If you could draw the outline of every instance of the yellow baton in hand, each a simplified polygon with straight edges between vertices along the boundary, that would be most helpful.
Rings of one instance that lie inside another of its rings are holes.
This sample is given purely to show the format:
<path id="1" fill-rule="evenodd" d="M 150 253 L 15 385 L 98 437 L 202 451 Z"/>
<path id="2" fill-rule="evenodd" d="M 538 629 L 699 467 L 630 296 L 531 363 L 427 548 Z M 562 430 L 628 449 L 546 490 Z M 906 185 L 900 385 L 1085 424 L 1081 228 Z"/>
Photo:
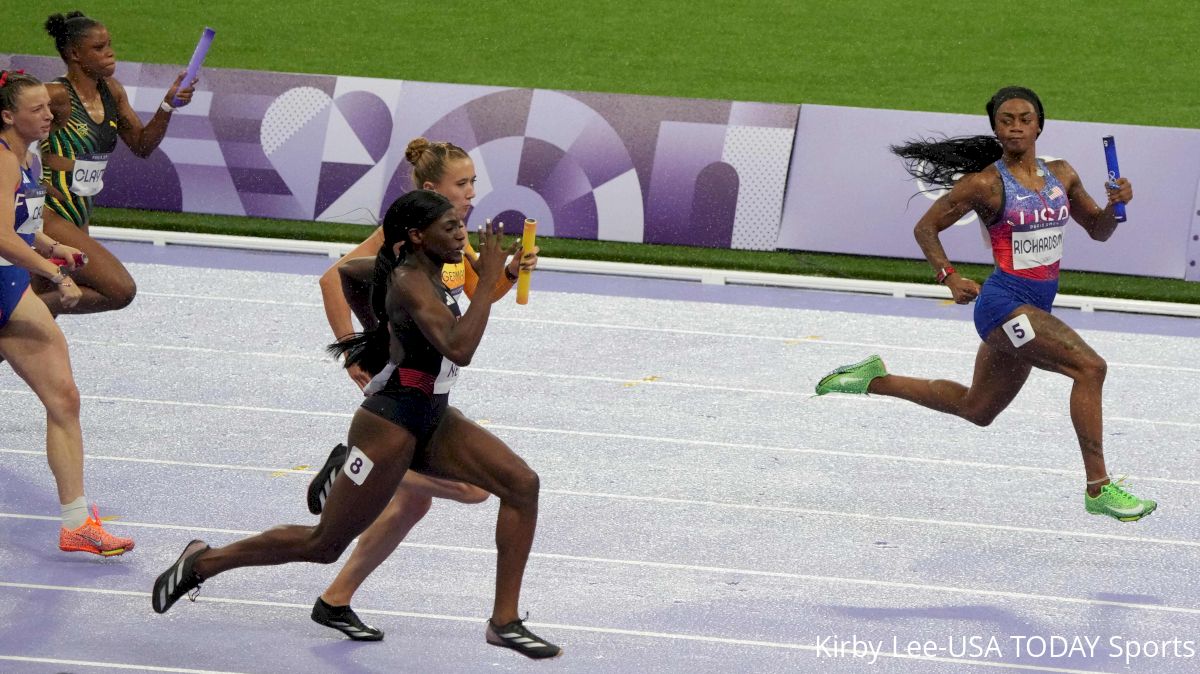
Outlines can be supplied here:
<path id="1" fill-rule="evenodd" d="M 521 268 L 518 273 L 516 303 L 523 305 L 528 303 L 531 277 L 531 271 Z M 522 239 L 522 255 L 533 250 L 535 245 L 536 231 L 537 224 L 536 220 L 527 218 L 525 221 Z"/>

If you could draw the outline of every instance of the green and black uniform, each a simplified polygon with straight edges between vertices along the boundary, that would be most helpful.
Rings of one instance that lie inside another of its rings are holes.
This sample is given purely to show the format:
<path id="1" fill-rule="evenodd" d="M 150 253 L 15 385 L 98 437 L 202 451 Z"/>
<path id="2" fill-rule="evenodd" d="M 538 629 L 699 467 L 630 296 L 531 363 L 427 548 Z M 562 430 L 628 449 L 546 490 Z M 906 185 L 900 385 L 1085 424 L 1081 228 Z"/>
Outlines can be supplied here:
<path id="1" fill-rule="evenodd" d="M 104 173 L 110 154 L 115 150 L 118 137 L 119 112 L 116 100 L 103 78 L 96 84 L 104 112 L 104 118 L 100 123 L 94 122 L 67 77 L 60 77 L 54 81 L 63 84 L 69 93 L 71 105 L 69 119 L 64 127 L 53 131 L 43 145 L 43 155 L 58 156 L 73 162 L 73 168 L 69 171 L 53 170 L 43 162 L 43 181 L 63 195 L 65 200 L 60 199 L 51 190 L 46 197 L 46 207 L 80 227 L 89 223 L 93 207 L 93 197 L 102 190 Z"/>

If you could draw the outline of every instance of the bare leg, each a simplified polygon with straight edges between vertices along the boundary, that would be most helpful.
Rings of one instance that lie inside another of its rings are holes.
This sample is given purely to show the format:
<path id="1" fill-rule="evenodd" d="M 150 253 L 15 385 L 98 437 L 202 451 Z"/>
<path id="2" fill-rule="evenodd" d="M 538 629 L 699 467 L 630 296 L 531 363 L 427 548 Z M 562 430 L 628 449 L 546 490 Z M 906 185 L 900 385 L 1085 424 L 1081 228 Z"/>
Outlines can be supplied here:
<path id="1" fill-rule="evenodd" d="M 867 392 L 901 398 L 937 411 L 955 415 L 982 426 L 987 426 L 1009 405 L 1023 386 L 1032 367 L 1015 356 L 985 343 L 981 343 L 977 354 L 973 378 L 970 388 L 953 381 L 921 379 L 896 375 L 888 375 L 877 378 L 870 383 Z"/>
<path id="2" fill-rule="evenodd" d="M 1074 380 L 1070 400 L 1070 414 L 1078 438 L 1088 483 L 1087 492 L 1094 497 L 1108 480 L 1103 453 L 1102 391 L 1107 365 L 1068 325 L 1046 312 L 1025 304 L 1009 316 L 1007 321 L 1024 313 L 1028 317 L 1036 338 L 1016 348 L 1001 327 L 994 329 L 978 352 L 973 382 L 970 388 L 948 381 L 918 379 L 893 375 L 876 378 L 869 386 L 868 392 L 902 398 L 932 409 L 956 415 L 980 425 L 987 425 L 1010 403 L 1025 382 L 1032 366 L 1063 374 Z"/>
<path id="3" fill-rule="evenodd" d="M 80 398 L 72 373 L 66 339 L 45 306 L 31 290 L 27 289 L 14 310 L 8 322 L 0 331 L 0 355 L 9 362 L 15 373 L 25 381 L 42 402 L 47 414 L 46 449 L 48 463 L 54 476 L 61 504 L 68 504 L 84 495 L 82 434 L 80 424 Z"/>
<path id="4" fill-rule="evenodd" d="M 56 287 L 37 275 L 32 281 L 33 287 L 54 315 L 64 313 L 79 314 L 100 312 L 121 309 L 131 303 L 136 294 L 136 284 L 126 268 L 110 251 L 88 234 L 86 227 L 82 229 L 47 208 L 44 212 L 46 234 L 56 241 L 80 250 L 88 256 L 88 265 L 71 275 L 83 294 L 78 303 L 70 308 L 63 308 Z"/>
<path id="5" fill-rule="evenodd" d="M 356 485 L 343 471 L 338 476 L 316 527 L 293 525 L 280 526 L 222 548 L 213 548 L 203 553 L 196 559 L 193 569 L 201 578 L 209 578 L 230 569 L 248 566 L 274 565 L 298 561 L 329 563 L 337 560 L 353 539 L 367 529 L 383 510 L 395 492 L 411 460 L 415 441 L 410 432 L 360 408 L 354 416 L 349 433 L 349 445 L 362 450 L 374 464 L 361 485 Z"/>
<path id="6" fill-rule="evenodd" d="M 411 530 L 427 513 L 434 497 L 450 499 L 465 503 L 480 503 L 489 495 L 476 486 L 429 477 L 408 470 L 400 487 L 381 515 L 360 537 L 348 560 L 329 587 L 321 594 L 321 599 L 332 606 L 350 605 L 354 594 L 370 574 L 391 555 Z"/>
<path id="7" fill-rule="evenodd" d="M 1068 376 L 1073 380 L 1070 402 L 1070 413 L 1079 444 L 1088 481 L 1094 483 L 1087 486 L 1089 495 L 1096 496 L 1108 481 L 1103 451 L 1103 414 L 1102 393 L 1108 365 L 1075 331 L 1053 315 L 1033 307 L 1024 306 L 1016 312 L 1027 314 L 1036 335 L 1035 339 L 1018 348 L 1013 346 L 999 327 L 989 337 L 989 342 L 1006 349 L 1036 367 Z"/>
<path id="8" fill-rule="evenodd" d="M 332 606 L 342 606 L 349 605 L 355 592 L 371 573 L 390 556 L 411 530 L 429 510 L 432 501 L 430 497 L 400 488 L 395 494 L 383 512 L 360 537 L 351 555 L 334 580 L 320 598 Z"/>
<path id="9" fill-rule="evenodd" d="M 539 479 L 536 473 L 502 441 L 487 430 L 463 416 L 456 408 L 448 408 L 428 447 L 430 469 L 439 475 L 477 485 L 501 499 L 496 529 L 497 561 L 496 592 L 491 622 L 497 626 L 519 619 L 518 605 L 523 575 L 536 530 L 538 507 Z"/>

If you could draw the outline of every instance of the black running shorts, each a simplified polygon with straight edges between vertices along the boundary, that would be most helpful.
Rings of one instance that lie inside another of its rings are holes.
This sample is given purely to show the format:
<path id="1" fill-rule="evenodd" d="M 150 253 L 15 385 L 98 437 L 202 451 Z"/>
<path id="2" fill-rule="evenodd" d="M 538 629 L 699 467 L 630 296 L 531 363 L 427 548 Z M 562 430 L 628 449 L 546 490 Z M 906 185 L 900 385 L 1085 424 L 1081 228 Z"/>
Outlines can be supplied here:
<path id="1" fill-rule="evenodd" d="M 382 390 L 366 398 L 362 404 L 362 408 L 388 421 L 409 431 L 416 439 L 416 445 L 410 470 L 420 471 L 427 467 L 428 456 L 425 450 L 436 428 L 448 407 L 448 394 L 435 395 L 431 397 L 416 388 L 388 385 Z"/>

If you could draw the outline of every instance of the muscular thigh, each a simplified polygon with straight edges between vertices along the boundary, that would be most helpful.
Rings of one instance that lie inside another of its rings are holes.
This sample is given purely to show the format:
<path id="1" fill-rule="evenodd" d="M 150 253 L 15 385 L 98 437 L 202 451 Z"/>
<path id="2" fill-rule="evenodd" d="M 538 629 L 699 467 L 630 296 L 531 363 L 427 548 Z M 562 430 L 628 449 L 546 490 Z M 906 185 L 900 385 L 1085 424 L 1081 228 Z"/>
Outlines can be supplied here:
<path id="1" fill-rule="evenodd" d="M 986 416 L 993 417 L 1007 407 L 1021 390 L 1030 372 L 1030 366 L 1015 355 L 991 344 L 990 340 L 981 344 L 977 353 L 972 382 L 968 392 L 968 401 L 975 409 L 990 413 Z"/>
<path id="2" fill-rule="evenodd" d="M 134 281 L 126 268 L 107 248 L 90 236 L 85 228 L 81 228 L 46 208 L 44 231 L 53 240 L 78 249 L 88 256 L 88 264 L 82 269 L 71 274 L 78 284 L 100 290 L 109 289 L 122 289 L 134 286 Z M 51 287 L 48 281 L 39 277 L 34 277 L 33 282 L 37 291 L 42 292 Z"/>
<path id="3" fill-rule="evenodd" d="M 450 407 L 446 411 L 426 448 L 428 472 L 435 475 L 472 484 L 494 494 L 502 494 L 507 486 L 532 473 L 526 462 L 494 434 L 467 418 L 456 408 Z"/>
<path id="4" fill-rule="evenodd" d="M 61 383 L 62 378 L 71 379 L 70 364 L 66 340 L 44 303 L 28 288 L 20 299 L 8 321 L 0 331 L 0 355 L 6 359 L 15 372 L 39 394 L 41 386 Z"/>
<path id="5" fill-rule="evenodd" d="M 1052 314 L 1030 305 L 1023 305 L 1012 313 L 1003 323 L 989 334 L 987 343 L 1033 367 L 1069 375 L 1084 362 L 1098 360 L 1099 356 L 1074 330 Z"/>
<path id="6" fill-rule="evenodd" d="M 416 441 L 412 433 L 360 407 L 353 418 L 348 438 L 351 453 L 335 481 L 325 505 L 319 526 L 323 530 L 332 529 L 339 536 L 356 536 L 367 528 L 383 510 L 394 494 L 408 468 Z"/>

